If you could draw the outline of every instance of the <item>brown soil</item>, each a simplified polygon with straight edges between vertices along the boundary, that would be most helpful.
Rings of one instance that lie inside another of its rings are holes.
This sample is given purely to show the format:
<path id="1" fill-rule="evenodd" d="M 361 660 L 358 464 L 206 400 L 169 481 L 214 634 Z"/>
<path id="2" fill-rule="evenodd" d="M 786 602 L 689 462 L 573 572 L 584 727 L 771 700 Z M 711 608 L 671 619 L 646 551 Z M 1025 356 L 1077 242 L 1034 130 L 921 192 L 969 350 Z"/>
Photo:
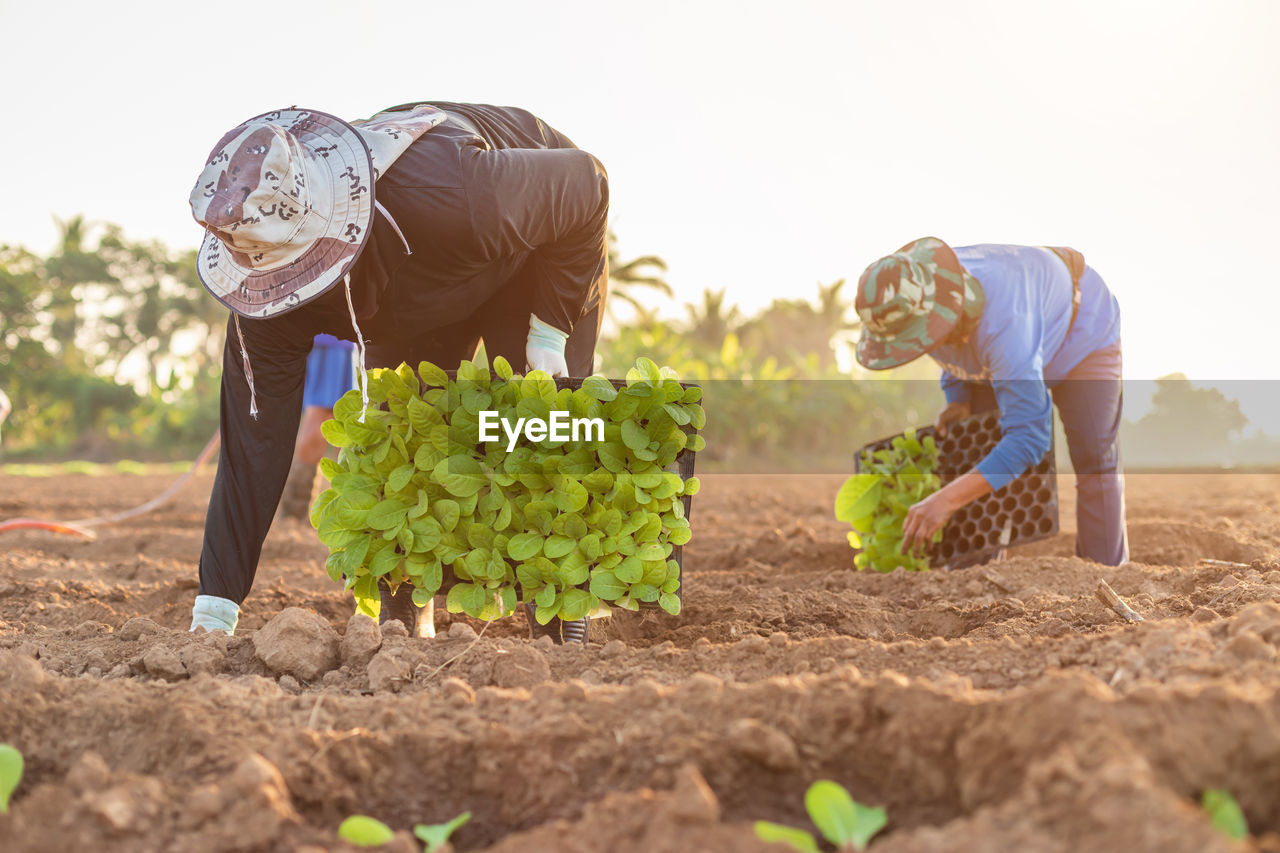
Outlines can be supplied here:
<path id="1" fill-rule="evenodd" d="M 323 550 L 307 527 L 290 523 L 273 531 L 236 637 L 187 634 L 209 477 L 205 474 L 165 510 L 110 530 L 92 544 L 24 530 L 0 541 L 0 739 L 23 750 L 28 771 L 0 828 L 0 850 L 343 850 L 335 828 L 348 814 L 371 814 L 402 831 L 393 849 L 416 849 L 406 830 L 471 810 L 474 819 L 454 836 L 457 849 L 498 851 L 785 850 L 755 841 L 750 822 L 762 818 L 807 827 L 802 792 L 815 778 L 834 778 L 863 802 L 886 806 L 891 824 L 872 846 L 877 851 L 1138 850 L 1197 851 L 1237 849 L 1210 827 L 1195 802 L 1207 786 L 1231 789 L 1247 813 L 1256 849 L 1280 850 L 1280 554 L 1278 475 L 1143 475 L 1128 480 L 1133 564 L 1112 570 L 1072 557 L 1072 483 L 1062 482 L 1065 534 L 1018 550 L 1001 563 L 949 573 L 858 574 L 830 508 L 840 478 L 711 476 L 695 503 L 683 615 L 625 614 L 593 624 L 593 643 L 583 650 L 529 642 L 522 616 L 494 624 L 471 646 L 478 625 L 440 611 L 434 641 L 386 632 L 374 661 L 353 652 L 311 684 L 272 673 L 256 655 L 253 634 L 288 606 L 311 610 L 344 635 L 353 604 L 322 572 Z M 51 479 L 0 477 L 0 516 L 78 517 L 126 508 L 159 492 L 166 477 L 69 475 Z M 1092 595 L 1102 578 L 1148 620 L 1125 625 Z M 1200 557 L 1248 563 L 1248 568 L 1197 567 Z"/>

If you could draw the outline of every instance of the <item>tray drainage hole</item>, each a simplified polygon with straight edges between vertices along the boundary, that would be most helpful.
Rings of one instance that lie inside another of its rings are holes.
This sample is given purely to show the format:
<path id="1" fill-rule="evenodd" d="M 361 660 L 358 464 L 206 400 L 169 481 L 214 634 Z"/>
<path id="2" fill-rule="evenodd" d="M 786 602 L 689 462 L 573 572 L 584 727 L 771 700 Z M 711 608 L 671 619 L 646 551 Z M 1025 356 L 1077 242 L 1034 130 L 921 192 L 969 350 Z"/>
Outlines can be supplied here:
<path id="1" fill-rule="evenodd" d="M 1039 490 L 1036 494 L 1036 500 L 1040 503 L 1048 503 L 1052 498 L 1052 491 L 1047 487 L 1046 487 Z"/>
<path id="2" fill-rule="evenodd" d="M 978 530 L 985 533 L 992 530 L 994 526 L 994 521 L 990 514 L 982 516 L 978 523 Z"/>
<path id="3" fill-rule="evenodd" d="M 975 535 L 977 531 L 977 525 L 973 520 L 968 520 L 961 526 L 961 532 L 964 537 L 969 538 Z"/>
<path id="4" fill-rule="evenodd" d="M 960 450 L 967 450 L 973 445 L 973 438 L 968 435 L 963 435 L 958 438 L 957 445 Z"/>
<path id="5" fill-rule="evenodd" d="M 1001 501 L 1001 509 L 1006 513 L 1011 512 L 1016 508 L 1018 503 L 1016 498 L 1012 495 L 1008 495 Z"/>
<path id="6" fill-rule="evenodd" d="M 1027 514 L 1025 509 L 1020 508 L 1013 511 L 1011 518 L 1012 523 L 1017 527 L 1021 528 L 1024 523 L 1027 519 Z"/>
<path id="7" fill-rule="evenodd" d="M 1018 496 L 1018 505 L 1025 507 L 1031 506 L 1035 500 L 1035 496 L 1029 492 L 1025 492 Z"/>
<path id="8" fill-rule="evenodd" d="M 1052 532 L 1054 524 L 1051 518 L 1047 517 L 1043 517 L 1039 521 L 1038 525 L 1040 533 L 1046 534 Z"/>
<path id="9" fill-rule="evenodd" d="M 1036 524 L 1033 522 L 1027 522 L 1019 525 L 1019 537 L 1024 538 L 1028 538 L 1033 537 L 1036 533 Z"/>

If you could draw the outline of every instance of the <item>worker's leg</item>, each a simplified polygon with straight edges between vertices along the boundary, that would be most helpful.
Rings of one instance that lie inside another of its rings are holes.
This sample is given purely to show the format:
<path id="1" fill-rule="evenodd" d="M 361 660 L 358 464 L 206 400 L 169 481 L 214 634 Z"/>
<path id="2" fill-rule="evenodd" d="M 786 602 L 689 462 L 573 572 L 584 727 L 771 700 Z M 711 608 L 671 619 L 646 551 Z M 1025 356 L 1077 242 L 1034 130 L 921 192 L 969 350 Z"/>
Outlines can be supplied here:
<path id="1" fill-rule="evenodd" d="M 533 281 L 527 266 L 492 297 L 480 316 L 480 327 L 490 360 L 499 355 L 507 359 L 515 370 L 523 372 L 525 367 L 525 347 L 533 301 Z M 574 326 L 566 345 L 566 364 L 571 376 L 584 377 L 593 373 L 595 349 L 602 321 L 607 285 L 607 266 L 602 258 L 601 274 L 596 286 L 596 296 L 589 300 L 581 316 Z M 549 636 L 556 642 L 588 642 L 590 617 L 569 621 L 553 618 L 546 626 L 538 625 L 534 617 L 536 606 L 526 603 L 525 612 L 533 637 Z"/>
<path id="2" fill-rule="evenodd" d="M 1119 431 L 1122 409 L 1121 350 L 1118 343 L 1112 347 L 1093 353 L 1077 366 L 1052 392 L 1061 417 L 1077 482 L 1077 555 L 1107 565 L 1119 565 L 1129 559 L 1125 514 L 1123 474 L 1120 469 Z"/>

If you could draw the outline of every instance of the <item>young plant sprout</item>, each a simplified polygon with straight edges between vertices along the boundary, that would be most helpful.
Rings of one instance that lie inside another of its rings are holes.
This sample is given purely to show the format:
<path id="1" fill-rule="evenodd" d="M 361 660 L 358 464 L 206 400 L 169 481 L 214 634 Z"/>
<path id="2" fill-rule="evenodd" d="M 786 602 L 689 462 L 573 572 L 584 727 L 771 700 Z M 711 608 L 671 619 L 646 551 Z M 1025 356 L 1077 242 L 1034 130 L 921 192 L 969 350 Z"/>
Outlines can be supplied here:
<path id="1" fill-rule="evenodd" d="M 871 839 L 888 823 L 885 809 L 868 807 L 854 801 L 845 788 L 830 780 L 820 780 L 812 783 L 805 796 L 806 810 L 823 837 L 841 851 L 863 851 Z M 757 837 L 767 842 L 782 842 L 803 853 L 818 853 L 819 849 L 813 835 L 807 831 L 766 821 L 757 821 L 754 826 Z"/>
<path id="2" fill-rule="evenodd" d="M 14 747 L 8 744 L 0 744 L 0 813 L 8 813 L 10 798 L 20 782 L 24 771 L 24 761 L 21 753 Z"/>
<path id="3" fill-rule="evenodd" d="M 861 459 L 862 472 L 851 477 L 843 484 L 836 497 L 835 514 L 837 519 L 851 524 L 855 529 L 847 534 L 850 545 L 860 551 L 853 561 L 859 570 L 869 568 L 879 572 L 890 572 L 896 569 L 925 570 L 929 568 L 928 557 L 902 553 L 902 532 L 903 522 L 911 506 L 936 491 L 941 485 L 937 471 L 939 454 L 932 435 L 919 440 L 914 429 L 909 429 L 902 435 L 893 439 L 889 448 L 863 452 Z M 941 531 L 932 539 L 935 543 L 941 541 Z"/>
<path id="4" fill-rule="evenodd" d="M 332 484 L 314 503 L 310 519 L 331 552 L 326 565 L 330 577 L 351 589 L 361 609 L 372 615 L 379 577 L 394 588 L 411 583 L 414 601 L 423 606 L 441 588 L 446 565 L 460 581 L 447 592 L 448 611 L 488 620 L 511 613 L 518 600 L 536 603 L 536 621 L 580 619 L 605 602 L 636 611 L 641 602 L 655 602 L 673 615 L 680 611 L 680 566 L 671 554 L 692 537 L 681 496 L 696 494 L 700 483 L 669 470 L 681 450 L 702 450 L 706 441 L 694 432 L 705 424 L 700 387 L 683 388 L 674 371 L 641 357 L 620 389 L 602 377 L 587 378 L 579 389 L 561 388 L 544 372 L 518 376 L 504 359 L 496 358 L 492 370 L 482 361 L 461 363 L 455 380 L 432 363 L 369 371 L 368 393 L 373 405 L 364 410 L 359 392 L 351 391 L 334 405 L 334 419 L 322 425 L 326 439 L 341 449 L 338 460 L 324 460 L 321 468 Z M 481 441 L 481 413 L 495 413 L 498 420 L 548 422 L 553 411 L 604 423 L 602 441 L 589 430 L 567 439 Z"/>
<path id="5" fill-rule="evenodd" d="M 470 820 L 471 814 L 468 810 L 447 822 L 433 825 L 417 824 L 414 828 L 414 835 L 425 844 L 425 853 L 434 853 L 445 844 L 456 830 Z"/>
<path id="6" fill-rule="evenodd" d="M 338 836 L 357 847 L 376 847 L 387 843 L 394 839 L 394 831 L 384 823 L 372 817 L 361 815 L 354 815 L 345 819 L 340 825 L 338 831 Z"/>
<path id="7" fill-rule="evenodd" d="M 1202 795 L 1202 808 L 1208 816 L 1213 826 L 1234 840 L 1244 840 L 1249 834 L 1246 819 L 1236 799 L 1229 791 L 1222 789 L 1206 789 Z"/>

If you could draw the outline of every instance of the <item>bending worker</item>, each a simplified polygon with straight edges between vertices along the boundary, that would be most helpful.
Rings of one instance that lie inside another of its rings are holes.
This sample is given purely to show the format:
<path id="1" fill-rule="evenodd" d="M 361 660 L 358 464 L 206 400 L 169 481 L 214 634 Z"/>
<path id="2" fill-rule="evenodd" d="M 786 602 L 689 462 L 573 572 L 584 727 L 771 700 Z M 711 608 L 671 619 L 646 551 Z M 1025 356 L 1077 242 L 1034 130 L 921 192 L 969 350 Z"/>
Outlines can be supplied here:
<path id="1" fill-rule="evenodd" d="M 1051 399 L 1058 407 L 1077 480 L 1077 555 L 1111 566 L 1129 560 L 1118 438 L 1122 402 L 1119 304 L 1102 279 L 1075 249 L 986 244 L 953 249 L 938 238 L 925 237 L 870 265 L 860 279 L 855 305 L 864 327 L 857 349 L 858 362 L 871 370 L 889 369 L 928 354 L 943 368 L 941 381 L 946 403 L 937 420 L 937 430 L 944 435 L 948 422 L 998 407 L 1003 438 L 976 467 L 910 508 L 903 525 L 903 550 L 923 548 L 957 509 L 990 492 L 1002 488 L 1041 460 L 1053 442 Z"/>
<path id="2" fill-rule="evenodd" d="M 290 467 L 302 404 L 307 356 L 315 334 L 326 333 L 356 342 L 358 362 L 369 368 L 427 361 L 450 366 L 472 356 L 483 338 L 488 355 L 555 375 L 590 374 L 606 291 L 607 173 L 596 159 L 526 110 L 435 101 L 394 107 L 357 126 L 316 110 L 284 109 L 254 117 L 231 130 L 214 147 L 189 199 L 194 216 L 207 232 L 197 261 L 204 287 L 232 311 L 224 352 L 221 397 L 222 452 L 207 516 L 192 627 L 234 631 L 241 603 L 250 592 L 264 540 Z M 399 618 L 418 634 L 408 583 L 395 596 L 383 585 L 380 619 Z M 585 624 L 554 621 L 545 628 L 556 638 L 585 639 Z"/>

